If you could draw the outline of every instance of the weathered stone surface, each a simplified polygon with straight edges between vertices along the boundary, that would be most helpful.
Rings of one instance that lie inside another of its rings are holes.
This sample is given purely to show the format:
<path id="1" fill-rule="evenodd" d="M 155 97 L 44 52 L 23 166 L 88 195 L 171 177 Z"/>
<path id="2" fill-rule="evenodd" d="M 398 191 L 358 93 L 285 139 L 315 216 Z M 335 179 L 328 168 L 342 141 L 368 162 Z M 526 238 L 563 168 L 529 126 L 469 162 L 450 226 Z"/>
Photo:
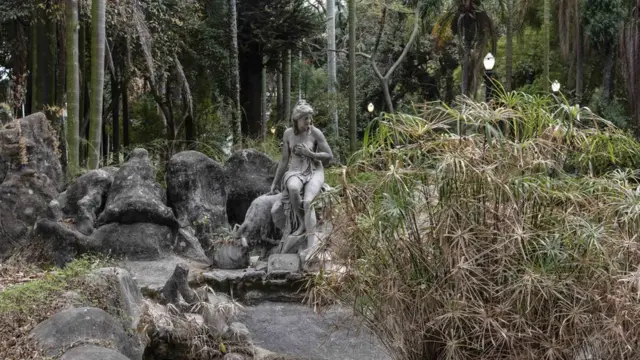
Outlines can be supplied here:
<path id="1" fill-rule="evenodd" d="M 62 190 L 64 183 L 62 168 L 59 159 L 57 137 L 44 113 L 39 112 L 11 122 L 5 125 L 0 131 L 0 153 L 9 164 L 5 164 L 7 174 L 19 172 L 25 170 L 32 170 L 38 173 L 45 175 L 51 180 L 58 191 Z"/>
<path id="2" fill-rule="evenodd" d="M 139 322 L 144 310 L 144 299 L 140 290 L 137 284 L 128 271 L 124 269 L 115 267 L 95 269 L 90 276 L 96 284 L 103 284 L 105 289 L 109 288 L 109 281 L 116 284 L 117 296 L 112 296 L 119 301 L 109 305 L 119 308 L 124 312 L 123 322 L 126 327 L 133 329 L 137 328 Z"/>
<path id="3" fill-rule="evenodd" d="M 269 192 L 274 178 L 277 165 L 271 158 L 265 154 L 252 149 L 245 149 L 234 153 L 226 162 L 224 166 L 227 194 L 227 213 L 230 224 L 240 224 L 244 222 L 245 216 L 253 200 L 259 196 Z"/>
<path id="4" fill-rule="evenodd" d="M 55 183 L 46 175 L 29 170 L 15 173 L 10 173 L 0 187 L 0 260 L 9 257 L 16 248 L 27 244 L 30 238 L 30 232 L 38 218 L 45 215 L 47 211 L 47 205 L 57 194 Z"/>
<path id="5" fill-rule="evenodd" d="M 274 254 L 269 257 L 268 264 L 268 273 L 292 272 L 291 273 L 299 272 L 301 268 L 301 261 L 299 255 L 295 254 Z"/>
<path id="6" fill-rule="evenodd" d="M 128 259 L 133 260 L 153 260 L 162 258 L 169 253 L 174 241 L 175 235 L 171 228 L 154 223 L 144 222 L 139 222 L 130 224 L 109 223 L 95 230 L 88 240 L 87 248 L 103 253 L 109 253 L 115 255 L 124 256 Z"/>
<path id="7" fill-rule="evenodd" d="M 252 202 L 241 225 L 234 230 L 233 234 L 236 239 L 240 239 L 252 249 L 256 247 L 262 248 L 261 258 L 264 258 L 267 252 L 279 243 L 277 239 L 282 237 L 282 233 L 277 227 L 273 220 L 271 210 L 275 203 L 281 198 L 281 194 L 275 195 L 261 195 Z"/>
<path id="8" fill-rule="evenodd" d="M 221 165 L 201 153 L 194 151 L 183 151 L 173 156 L 167 166 L 167 194 L 169 203 L 174 210 L 181 227 L 191 226 L 196 230 L 195 235 L 200 239 L 210 234 L 217 229 L 228 226 L 226 210 L 226 196 L 224 171 Z"/>
<path id="9" fill-rule="evenodd" d="M 206 263 L 210 263 L 211 261 L 207 256 L 200 242 L 193 233 L 195 231 L 190 227 L 187 227 L 179 229 L 175 245 L 173 251 L 177 254 L 186 258 Z"/>
<path id="10" fill-rule="evenodd" d="M 131 360 L 125 356 L 117 351 L 98 346 L 92 345 L 82 345 L 71 349 L 64 353 L 64 355 L 58 360 Z"/>
<path id="11" fill-rule="evenodd" d="M 97 216 L 102 209 L 113 181 L 113 176 L 109 171 L 102 169 L 96 169 L 88 172 L 77 178 L 75 182 L 70 185 L 66 191 L 59 196 L 57 200 L 60 204 L 65 215 L 74 218 L 77 227 L 80 232 L 86 235 L 90 235 L 93 231 L 95 221 Z"/>
<path id="12" fill-rule="evenodd" d="M 244 270 L 215 270 L 203 273 L 204 280 L 219 282 L 233 281 L 252 280 L 252 281 L 263 277 L 267 273 L 264 271 L 258 271 L 250 269 Z"/>
<path id="13" fill-rule="evenodd" d="M 227 353 L 223 358 L 223 360 L 245 360 L 245 358 L 242 354 L 234 353 Z"/>
<path id="14" fill-rule="evenodd" d="M 138 148 L 133 151 L 128 162 L 122 165 L 114 177 L 104 210 L 97 219 L 96 226 L 112 223 L 129 224 L 144 222 L 165 225 L 177 230 L 179 226 L 171 208 L 165 205 L 166 201 L 166 193 L 155 180 L 155 171 L 150 162 L 147 150 Z"/>
<path id="15" fill-rule="evenodd" d="M 251 342 L 251 334 L 247 327 L 243 323 L 237 322 L 232 322 L 229 326 L 228 334 L 229 338 L 235 341 L 244 342 Z"/>
<path id="16" fill-rule="evenodd" d="M 88 307 L 84 307 L 61 311 L 38 325 L 32 331 L 30 336 L 43 351 L 46 356 L 54 356 L 70 346 L 85 343 L 106 343 L 130 359 L 135 360 L 142 358 L 143 347 L 139 338 L 126 332 L 124 327 L 110 315 L 101 309 Z"/>
<path id="17" fill-rule="evenodd" d="M 47 240 L 48 244 L 51 249 L 51 254 L 57 267 L 63 267 L 68 263 L 72 261 L 76 256 L 89 250 L 89 240 L 87 236 L 77 231 L 75 227 L 67 223 L 46 218 L 40 218 L 35 225 L 35 232 Z"/>
<path id="18" fill-rule="evenodd" d="M 221 269 L 237 269 L 248 268 L 250 260 L 249 248 L 235 242 L 220 242 L 214 246 L 212 257 L 212 261 L 213 267 Z"/>

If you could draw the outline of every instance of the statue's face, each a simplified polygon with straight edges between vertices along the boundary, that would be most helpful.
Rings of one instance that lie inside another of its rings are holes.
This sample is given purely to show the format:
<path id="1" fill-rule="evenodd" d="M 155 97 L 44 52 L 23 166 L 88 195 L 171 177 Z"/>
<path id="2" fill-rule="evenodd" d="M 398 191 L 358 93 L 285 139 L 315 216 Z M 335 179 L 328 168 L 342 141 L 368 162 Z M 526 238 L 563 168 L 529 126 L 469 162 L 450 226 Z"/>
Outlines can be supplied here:
<path id="1" fill-rule="evenodd" d="M 304 115 L 298 119 L 298 129 L 300 132 L 304 132 L 308 130 L 311 124 L 311 115 Z"/>

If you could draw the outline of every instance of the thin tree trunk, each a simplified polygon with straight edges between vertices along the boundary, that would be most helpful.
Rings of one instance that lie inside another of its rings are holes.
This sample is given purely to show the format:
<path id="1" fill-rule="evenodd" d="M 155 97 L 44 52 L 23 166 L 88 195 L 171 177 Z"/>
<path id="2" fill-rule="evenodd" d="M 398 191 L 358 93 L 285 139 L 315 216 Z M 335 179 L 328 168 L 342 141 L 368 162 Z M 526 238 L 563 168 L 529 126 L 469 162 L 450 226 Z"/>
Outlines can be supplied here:
<path id="1" fill-rule="evenodd" d="M 122 101 L 123 123 L 123 147 L 128 148 L 130 144 L 129 125 L 129 113 L 128 90 L 128 85 L 126 80 L 124 79 L 121 87 L 122 93 Z"/>
<path id="2" fill-rule="evenodd" d="M 284 60 L 283 83 L 283 109 L 284 119 L 287 123 L 291 122 L 291 75 L 291 50 L 287 50 L 286 55 Z"/>
<path id="3" fill-rule="evenodd" d="M 237 19 L 236 0 L 228 0 L 228 13 L 230 49 L 231 67 L 230 71 L 233 109 L 232 110 L 232 118 L 233 140 L 235 146 L 242 147 L 242 130 L 241 123 L 240 100 L 240 86 L 239 63 L 238 52 L 237 29 Z"/>
<path id="4" fill-rule="evenodd" d="M 550 80 L 549 78 L 550 60 L 550 0 L 544 0 L 543 11 L 543 18 L 544 36 L 544 81 L 547 86 Z M 578 2 L 578 0 L 575 1 Z"/>
<path id="5" fill-rule="evenodd" d="M 348 0 L 348 11 L 349 33 L 349 40 L 348 44 L 349 50 L 349 115 L 350 133 L 350 150 L 353 154 L 357 148 L 357 128 L 356 105 L 356 44 L 356 5 L 355 0 Z"/>
<path id="6" fill-rule="evenodd" d="M 267 137 L 267 79 L 267 68 L 263 65 L 261 76 L 261 117 L 262 121 L 261 126 L 261 135 L 263 142 Z"/>
<path id="7" fill-rule="evenodd" d="M 114 157 L 114 162 L 119 164 L 120 144 L 120 128 L 119 123 L 120 119 L 119 116 L 120 110 L 119 106 L 120 102 L 120 88 L 119 88 L 117 76 L 116 78 L 112 78 L 111 86 L 112 92 L 112 146 Z"/>
<path id="8" fill-rule="evenodd" d="M 506 65 L 505 63 L 506 80 L 505 87 L 506 91 L 512 91 L 512 77 L 513 55 L 513 0 L 506 0 L 507 9 L 506 44 Z"/>
<path id="9" fill-rule="evenodd" d="M 66 45 L 67 55 L 66 59 L 67 73 L 67 116 L 66 131 L 67 153 L 68 163 L 66 171 L 68 182 L 76 175 L 80 167 L 79 160 L 79 146 L 78 142 L 79 138 L 80 80 L 79 49 L 78 16 L 78 0 L 67 0 L 66 7 L 67 25 L 66 34 Z"/>
<path id="10" fill-rule="evenodd" d="M 89 154 L 88 169 L 95 169 L 99 167 L 102 135 L 102 122 L 104 77 L 105 55 L 105 0 L 92 0 L 91 45 L 91 96 L 90 111 Z"/>
<path id="11" fill-rule="evenodd" d="M 339 134 L 339 129 L 337 109 L 337 105 L 336 103 L 337 99 L 336 86 L 337 82 L 336 65 L 336 54 L 335 31 L 335 0 L 329 0 L 326 2 L 327 20 L 327 51 L 328 61 L 327 65 L 328 69 L 328 84 L 329 106 L 329 113 L 333 121 L 334 130 L 334 134 L 337 138 Z"/>
<path id="12" fill-rule="evenodd" d="M 615 63 L 616 51 L 609 51 L 606 53 L 606 57 L 605 64 L 603 70 L 603 99 L 607 104 L 611 101 L 612 97 L 613 88 L 614 82 L 614 73 Z"/>
<path id="13" fill-rule="evenodd" d="M 283 80 L 284 64 L 283 57 L 281 54 L 278 62 L 277 83 L 277 109 L 276 107 L 277 115 L 276 122 L 280 122 L 284 119 L 283 84 Z"/>
<path id="14" fill-rule="evenodd" d="M 576 89 L 575 93 L 576 99 L 576 104 L 581 105 L 583 94 L 583 79 L 584 75 L 583 66 L 583 48 L 582 29 L 580 17 L 581 17 L 580 6 L 580 1 L 575 0 L 575 5 L 575 40 L 574 44 L 575 48 L 576 64 Z"/>

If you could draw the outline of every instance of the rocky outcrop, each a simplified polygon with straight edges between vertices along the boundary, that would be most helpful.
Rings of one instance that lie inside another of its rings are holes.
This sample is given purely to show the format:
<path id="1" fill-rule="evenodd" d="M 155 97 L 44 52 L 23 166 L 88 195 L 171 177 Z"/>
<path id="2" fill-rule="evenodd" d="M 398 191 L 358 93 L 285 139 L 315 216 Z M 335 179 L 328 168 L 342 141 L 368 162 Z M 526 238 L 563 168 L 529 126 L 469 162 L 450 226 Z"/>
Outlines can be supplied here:
<path id="1" fill-rule="evenodd" d="M 59 161 L 58 144 L 55 132 L 45 114 L 40 112 L 25 117 L 6 124 L 0 131 L 0 153 L 8 163 L 6 165 L 7 173 L 17 173 L 27 169 L 45 175 L 55 184 L 58 191 L 62 190 L 64 183 L 62 168 Z"/>
<path id="2" fill-rule="evenodd" d="M 141 359 L 144 348 L 143 344 L 137 336 L 127 332 L 125 328 L 112 316 L 103 310 L 90 307 L 83 307 L 61 311 L 38 325 L 32 331 L 30 336 L 45 355 L 51 357 L 62 354 L 69 348 L 81 344 L 96 344 L 107 345 L 132 360 Z"/>
<path id="3" fill-rule="evenodd" d="M 15 249 L 27 244 L 31 237 L 31 229 L 38 218 L 46 213 L 48 204 L 57 194 L 55 183 L 44 174 L 29 170 L 24 170 L 19 172 L 9 174 L 5 180 L 0 186 L 0 260 L 10 257 Z"/>
<path id="4" fill-rule="evenodd" d="M 167 182 L 167 192 L 168 202 L 174 210 L 181 227 L 178 244 L 180 245 L 178 251 L 183 253 L 190 258 L 200 259 L 205 248 L 209 248 L 213 232 L 217 231 L 228 227 L 226 208 L 226 196 L 224 172 L 222 166 L 205 155 L 195 151 L 185 151 L 174 155 L 168 163 L 166 176 Z M 200 249 L 191 241 L 191 236 L 195 236 L 200 243 Z"/>
<path id="5" fill-rule="evenodd" d="M 130 224 L 145 222 L 164 225 L 177 230 L 179 225 L 171 209 L 166 204 L 166 193 L 156 181 L 155 171 L 149 160 L 148 153 L 145 149 L 137 148 L 132 153 L 128 162 L 122 165 L 114 177 L 104 210 L 97 219 L 96 225 L 100 226 L 111 223 Z"/>
<path id="6" fill-rule="evenodd" d="M 57 196 L 58 191 L 64 186 L 61 167 L 58 159 L 56 135 L 46 117 L 43 113 L 36 113 L 21 119 L 12 121 L 4 125 L 0 130 L 0 198 L 0 260 L 7 258 L 18 248 L 28 244 L 31 239 L 31 229 L 38 218 L 46 214 L 48 203 Z"/>
<path id="7" fill-rule="evenodd" d="M 252 149 L 245 149 L 234 153 L 226 162 L 224 166 L 227 194 L 227 213 L 230 224 L 240 224 L 244 222 L 245 216 L 253 200 L 260 196 L 269 192 L 274 178 L 277 165 L 270 157 L 263 153 Z"/>

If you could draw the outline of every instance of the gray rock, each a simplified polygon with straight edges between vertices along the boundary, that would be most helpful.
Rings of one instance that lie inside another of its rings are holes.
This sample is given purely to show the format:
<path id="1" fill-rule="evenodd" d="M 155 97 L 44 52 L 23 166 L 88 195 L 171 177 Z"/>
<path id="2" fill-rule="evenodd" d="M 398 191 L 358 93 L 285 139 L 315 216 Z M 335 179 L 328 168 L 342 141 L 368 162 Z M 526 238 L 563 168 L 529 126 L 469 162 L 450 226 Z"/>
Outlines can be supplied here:
<path id="1" fill-rule="evenodd" d="M 221 283 L 230 281 L 231 282 L 247 280 L 254 280 L 262 278 L 266 273 L 265 271 L 258 271 L 250 269 L 242 270 L 239 269 L 235 270 L 215 270 L 203 273 L 204 280 L 211 281 Z"/>
<path id="2" fill-rule="evenodd" d="M 54 356 L 70 346 L 85 343 L 107 343 L 131 360 L 142 359 L 143 347 L 139 338 L 126 332 L 124 327 L 113 317 L 101 309 L 88 307 L 84 307 L 61 311 L 50 318 L 37 325 L 29 335 L 43 352 L 45 356 Z"/>
<path id="3" fill-rule="evenodd" d="M 57 267 L 63 267 L 74 259 L 79 254 L 90 251 L 88 237 L 81 233 L 73 226 L 64 222 L 56 221 L 46 218 L 42 218 L 37 221 L 35 225 L 35 233 L 43 237 L 47 242 L 51 250 L 51 254 Z"/>
<path id="4" fill-rule="evenodd" d="M 15 173 L 10 173 L 0 187 L 0 235 L 0 260 L 5 259 L 11 255 L 15 249 L 28 244 L 31 239 L 31 231 L 38 218 L 47 215 L 47 205 L 57 194 L 55 182 L 44 174 L 29 170 Z"/>
<path id="5" fill-rule="evenodd" d="M 6 174 L 20 172 L 24 170 L 31 170 L 47 176 L 53 183 L 58 192 L 64 188 L 63 172 L 60 164 L 56 137 L 50 123 L 44 113 L 38 112 L 7 124 L 0 130 L 0 153 L 6 161 Z"/>
<path id="6" fill-rule="evenodd" d="M 104 284 L 106 290 L 107 281 L 115 282 L 117 286 L 118 295 L 113 297 L 113 299 L 118 299 L 118 303 L 113 303 L 108 305 L 120 308 L 124 313 L 123 321 L 125 326 L 131 329 L 136 329 L 138 325 L 145 308 L 143 296 L 137 284 L 128 271 L 122 268 L 110 267 L 97 269 L 92 272 L 91 277 L 96 284 Z"/>
<path id="7" fill-rule="evenodd" d="M 228 334 L 229 332 L 229 338 L 234 341 L 243 342 L 251 342 L 251 334 L 247 327 L 242 323 L 238 322 L 234 322 L 229 325 Z"/>
<path id="8" fill-rule="evenodd" d="M 128 162 L 122 165 L 115 175 L 107 199 L 105 208 L 96 221 L 97 226 L 113 223 L 130 224 L 144 222 L 164 225 L 176 230 L 180 227 L 171 208 L 165 205 L 166 201 L 166 193 L 155 180 L 155 171 L 150 162 L 147 150 L 138 148 L 133 151 Z"/>
<path id="9" fill-rule="evenodd" d="M 254 344 L 270 351 L 311 360 L 387 360 L 391 359 L 374 334 L 360 324 L 360 320 L 353 317 L 353 313 L 347 308 L 335 306 L 327 307 L 318 314 L 311 307 L 296 303 L 286 303 L 264 302 L 256 306 L 245 306 L 238 320 L 245 324 L 251 332 Z M 282 359 L 276 357 L 268 359 Z"/>
<path id="10" fill-rule="evenodd" d="M 241 269 L 249 267 L 250 259 L 249 248 L 241 245 L 236 242 L 222 242 L 214 246 L 212 257 L 212 261 L 213 267 L 221 269 Z"/>
<path id="11" fill-rule="evenodd" d="M 223 358 L 223 360 L 245 360 L 245 358 L 242 354 L 234 353 L 227 353 Z"/>
<path id="12" fill-rule="evenodd" d="M 273 254 L 269 257 L 268 264 L 268 273 L 295 273 L 300 271 L 301 267 L 301 262 L 300 258 L 298 254 Z"/>
<path id="13" fill-rule="evenodd" d="M 96 360 L 128 360 L 130 359 L 118 352 L 113 350 L 98 346 L 90 345 L 82 345 L 71 349 L 64 353 L 64 355 L 58 360 L 89 360 L 87 359 Z"/>
<path id="14" fill-rule="evenodd" d="M 80 232 L 86 235 L 90 235 L 93 231 L 95 221 L 105 202 L 108 193 L 113 181 L 113 176 L 110 172 L 103 169 L 96 169 L 88 172 L 77 178 L 75 182 L 69 186 L 65 193 L 60 195 L 58 201 L 64 205 L 62 209 L 66 215 L 74 218 L 76 222 L 76 226 Z"/>
<path id="15" fill-rule="evenodd" d="M 252 202 L 249 208 L 242 224 L 234 230 L 233 234 L 236 239 L 241 239 L 252 249 L 258 247 L 262 248 L 262 252 L 260 258 L 265 258 L 267 252 L 279 243 L 276 239 L 282 238 L 282 232 L 276 226 L 273 220 L 271 210 L 276 202 L 281 198 L 281 194 L 276 195 L 261 195 Z"/>
<path id="16" fill-rule="evenodd" d="M 154 223 L 142 222 L 128 224 L 110 223 L 99 228 L 89 237 L 87 248 L 98 252 L 111 254 L 125 257 L 131 260 L 154 260 L 159 259 L 165 256 L 169 253 L 174 241 L 175 236 L 171 228 Z"/>
<path id="17" fill-rule="evenodd" d="M 166 172 L 168 202 L 173 208 L 180 224 L 183 227 L 190 226 L 194 228 L 196 237 L 200 239 L 209 235 L 216 230 L 228 226 L 226 207 L 226 196 L 224 172 L 222 166 L 202 153 L 194 151 L 183 151 L 173 156 L 167 165 L 167 174 Z"/>
<path id="18" fill-rule="evenodd" d="M 253 149 L 245 149 L 234 153 L 226 162 L 224 166 L 227 194 L 227 213 L 230 224 L 240 224 L 244 222 L 245 216 L 253 200 L 259 196 L 269 192 L 274 178 L 277 165 L 269 156 Z"/>
<path id="19" fill-rule="evenodd" d="M 189 227 L 183 227 L 178 232 L 176 242 L 172 250 L 177 254 L 186 258 L 206 263 L 210 263 L 211 261 L 207 256 L 199 240 L 195 237 L 193 228 Z"/>

